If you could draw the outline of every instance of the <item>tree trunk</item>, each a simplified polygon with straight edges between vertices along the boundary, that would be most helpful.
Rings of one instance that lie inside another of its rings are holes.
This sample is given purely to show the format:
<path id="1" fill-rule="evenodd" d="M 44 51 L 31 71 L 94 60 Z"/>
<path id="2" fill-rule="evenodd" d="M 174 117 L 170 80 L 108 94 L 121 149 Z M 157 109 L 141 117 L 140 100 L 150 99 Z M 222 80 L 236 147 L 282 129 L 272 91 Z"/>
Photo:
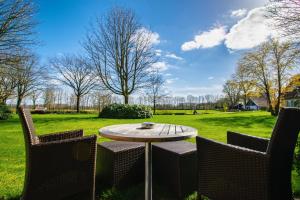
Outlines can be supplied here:
<path id="1" fill-rule="evenodd" d="M 267 101 L 269 105 L 269 111 L 273 117 L 274 115 L 275 117 L 275 113 L 272 105 L 270 94 L 268 90 L 266 93 L 267 97 Z"/>
<path id="2" fill-rule="evenodd" d="M 154 98 L 153 105 L 153 113 L 155 116 L 156 112 L 156 100 Z"/>
<path id="3" fill-rule="evenodd" d="M 36 109 L 36 100 L 35 99 L 32 101 L 33 105 L 33 109 Z"/>
<path id="4" fill-rule="evenodd" d="M 124 94 L 123 97 L 124 95 L 124 103 L 127 104 L 129 103 L 129 95 Z"/>
<path id="5" fill-rule="evenodd" d="M 80 111 L 80 95 L 78 95 L 76 99 L 76 112 L 79 113 Z"/>
<path id="6" fill-rule="evenodd" d="M 0 106 L 2 104 L 6 105 L 6 99 L 0 99 Z"/>
<path id="7" fill-rule="evenodd" d="M 22 101 L 22 97 L 20 96 L 17 97 L 16 110 L 16 115 L 18 113 L 18 109 L 20 106 Z"/>
<path id="8" fill-rule="evenodd" d="M 246 110 L 247 99 L 247 95 L 244 95 L 244 100 L 243 98 L 244 102 L 244 109 Z"/>
<path id="9" fill-rule="evenodd" d="M 280 108 L 281 100 L 281 91 L 280 89 L 277 100 L 275 107 L 274 115 L 277 116 L 278 116 Z"/>
<path id="10" fill-rule="evenodd" d="M 275 107 L 275 113 L 274 111 L 275 116 L 277 116 L 279 112 L 281 101 L 281 92 L 282 94 L 281 87 L 281 76 L 279 68 L 280 70 L 280 65 L 277 61 L 277 71 L 278 75 L 277 73 L 278 89 L 278 94 L 277 101 Z"/>

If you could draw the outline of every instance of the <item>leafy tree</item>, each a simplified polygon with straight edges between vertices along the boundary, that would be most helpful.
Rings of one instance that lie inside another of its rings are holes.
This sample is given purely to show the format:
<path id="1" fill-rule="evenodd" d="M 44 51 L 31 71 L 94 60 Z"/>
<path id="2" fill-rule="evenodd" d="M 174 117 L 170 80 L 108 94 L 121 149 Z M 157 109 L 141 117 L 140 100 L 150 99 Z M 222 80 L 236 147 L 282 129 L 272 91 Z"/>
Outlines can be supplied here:
<path id="1" fill-rule="evenodd" d="M 259 91 L 266 99 L 268 103 L 269 107 L 269 110 L 273 116 L 275 113 L 272 102 L 272 91 L 273 83 L 272 70 L 270 65 L 268 65 L 268 61 L 270 50 L 269 46 L 266 42 L 254 50 L 246 53 L 242 58 L 242 62 L 247 68 L 248 73 L 252 80 L 255 80 L 255 86 Z"/>
<path id="2" fill-rule="evenodd" d="M 285 88 L 284 91 L 286 92 L 290 92 L 294 90 L 295 89 L 300 88 L 300 74 L 297 74 L 291 77 L 289 82 Z"/>
<path id="3" fill-rule="evenodd" d="M 300 50 L 297 48 L 292 43 L 286 42 L 281 43 L 277 40 L 271 40 L 269 44 L 270 48 L 270 64 L 273 70 L 274 74 L 275 88 L 274 87 L 275 95 L 275 115 L 278 115 L 282 100 L 284 89 L 286 87 L 291 76 L 291 70 L 293 70 L 296 66 L 296 62 L 300 54 Z"/>
<path id="4" fill-rule="evenodd" d="M 238 101 L 239 102 L 241 90 L 239 83 L 235 80 L 228 80 L 223 86 L 223 91 L 226 95 L 229 101 L 229 105 L 231 109 L 232 108 L 237 105 Z"/>
<path id="5" fill-rule="evenodd" d="M 253 79 L 249 76 L 247 67 L 248 66 L 244 65 L 243 60 L 240 60 L 238 64 L 238 67 L 235 74 L 234 75 L 234 80 L 238 83 L 241 90 L 241 97 L 243 100 L 244 106 L 246 106 L 248 100 L 250 95 L 254 88 L 255 82 Z"/>
<path id="6" fill-rule="evenodd" d="M 280 42 L 277 40 L 273 39 L 259 46 L 258 48 L 248 52 L 242 57 L 239 63 L 243 68 L 245 72 L 255 84 L 255 88 L 267 99 L 270 111 L 272 115 L 278 115 L 279 109 L 281 105 L 284 89 L 286 86 L 291 75 L 292 70 L 295 68 L 300 54 L 300 50 L 293 44 L 288 42 Z"/>

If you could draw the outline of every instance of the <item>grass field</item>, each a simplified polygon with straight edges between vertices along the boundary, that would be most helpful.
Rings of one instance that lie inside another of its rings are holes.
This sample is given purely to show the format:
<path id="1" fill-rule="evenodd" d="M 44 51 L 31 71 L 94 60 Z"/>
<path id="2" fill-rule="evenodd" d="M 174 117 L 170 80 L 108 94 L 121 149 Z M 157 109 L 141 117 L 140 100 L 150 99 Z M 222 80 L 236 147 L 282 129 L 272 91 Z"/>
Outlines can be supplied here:
<path id="1" fill-rule="evenodd" d="M 84 129 L 85 134 L 97 134 L 99 128 L 108 125 L 126 123 L 134 123 L 146 121 L 150 121 L 164 123 L 169 123 L 186 125 L 194 127 L 198 129 L 199 135 L 222 142 L 226 142 L 226 130 L 232 130 L 262 137 L 269 138 L 273 126 L 276 119 L 266 112 L 248 112 L 226 113 L 213 111 L 208 112 L 200 111 L 200 115 L 166 115 L 164 110 L 157 112 L 163 115 L 155 115 L 152 119 L 142 120 L 99 119 L 96 114 L 55 114 L 33 115 L 34 121 L 38 134 L 43 134 L 73 129 Z M 0 200 L 5 199 L 17 199 L 20 195 L 22 190 L 23 184 L 25 161 L 25 150 L 22 132 L 18 117 L 14 114 L 13 118 L 7 121 L 0 121 Z M 300 194 L 300 178 L 293 172 L 293 182 L 295 193 Z M 118 199 L 111 197 L 118 192 L 110 190 L 103 193 L 103 199 Z M 106 140 L 99 137 L 99 142 Z M 193 143 L 196 139 L 190 139 Z M 188 111 L 183 111 L 189 114 Z M 188 199 L 194 199 L 193 197 Z"/>

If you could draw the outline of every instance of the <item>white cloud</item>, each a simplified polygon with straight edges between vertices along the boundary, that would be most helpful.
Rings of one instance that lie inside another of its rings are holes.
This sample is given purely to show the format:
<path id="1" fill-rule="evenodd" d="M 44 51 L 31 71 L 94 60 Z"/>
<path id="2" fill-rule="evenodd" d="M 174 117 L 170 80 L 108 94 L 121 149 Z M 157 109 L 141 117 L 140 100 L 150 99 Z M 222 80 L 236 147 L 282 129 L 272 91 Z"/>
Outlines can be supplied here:
<path id="1" fill-rule="evenodd" d="M 215 77 L 212 76 L 208 77 L 208 80 L 213 80 L 214 78 Z"/>
<path id="2" fill-rule="evenodd" d="M 153 32 L 150 30 L 144 27 L 140 28 L 137 32 L 138 34 L 140 33 L 145 34 L 143 35 L 147 38 L 149 38 L 151 46 L 152 45 L 156 45 L 160 43 L 160 37 L 158 33 L 157 32 Z"/>
<path id="3" fill-rule="evenodd" d="M 237 9 L 239 10 L 235 10 L 231 11 L 231 17 L 244 17 L 247 13 L 247 9 Z"/>
<path id="4" fill-rule="evenodd" d="M 172 79 L 166 79 L 166 84 L 170 84 L 174 82 L 174 80 Z"/>
<path id="5" fill-rule="evenodd" d="M 156 56 L 161 56 L 162 52 L 162 50 L 158 49 L 156 49 L 155 52 Z"/>
<path id="6" fill-rule="evenodd" d="M 148 71 L 160 71 L 158 72 L 166 71 L 169 67 L 169 66 L 166 62 L 162 61 L 158 62 L 157 62 L 153 64 L 152 65 L 149 69 Z"/>
<path id="7" fill-rule="evenodd" d="M 183 58 L 176 55 L 177 54 L 172 53 L 168 53 L 167 52 L 166 57 L 171 58 L 178 60 L 183 60 Z"/>
<path id="8" fill-rule="evenodd" d="M 225 43 L 226 47 L 232 50 L 246 49 L 255 47 L 266 41 L 271 37 L 275 37 L 279 35 L 275 30 L 275 28 L 271 25 L 274 24 L 272 19 L 266 17 L 267 12 L 266 7 L 259 7 L 252 10 L 248 12 L 247 16 L 239 21 L 232 27 L 229 32 L 226 36 Z"/>
<path id="9" fill-rule="evenodd" d="M 173 82 L 180 79 L 176 77 L 177 78 L 172 78 L 166 79 L 166 84 L 170 84 L 175 83 Z"/>
<path id="10" fill-rule="evenodd" d="M 181 47 L 182 51 L 187 51 L 195 49 L 203 48 L 207 48 L 219 45 L 223 42 L 230 52 L 237 50 L 253 48 L 267 41 L 271 38 L 276 38 L 282 41 L 288 40 L 291 38 L 280 38 L 280 34 L 278 30 L 274 27 L 275 22 L 272 18 L 268 18 L 267 15 L 268 14 L 267 7 L 260 7 L 252 9 L 248 12 L 244 9 L 234 10 L 231 14 L 235 16 L 242 16 L 243 13 L 248 14 L 241 19 L 234 25 L 229 29 L 228 33 L 226 33 L 226 27 L 222 26 L 222 27 L 212 29 L 195 36 L 195 40 L 184 43 Z"/>
<path id="11" fill-rule="evenodd" d="M 220 26 L 222 27 L 216 27 L 208 31 L 203 32 L 200 34 L 195 36 L 194 39 L 194 40 L 186 42 L 181 46 L 181 49 L 184 51 L 189 51 L 194 49 L 205 48 L 210 48 L 218 45 L 222 43 L 222 42 L 225 38 L 226 34 L 226 27 L 224 26 Z"/>

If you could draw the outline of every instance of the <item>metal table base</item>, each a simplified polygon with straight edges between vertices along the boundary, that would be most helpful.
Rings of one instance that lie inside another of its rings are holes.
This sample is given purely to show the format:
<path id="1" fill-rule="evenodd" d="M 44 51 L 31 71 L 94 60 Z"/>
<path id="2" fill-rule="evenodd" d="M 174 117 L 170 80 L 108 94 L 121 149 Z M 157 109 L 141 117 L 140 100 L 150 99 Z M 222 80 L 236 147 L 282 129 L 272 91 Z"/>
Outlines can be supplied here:
<path id="1" fill-rule="evenodd" d="M 145 200 L 152 200 L 152 146 L 151 142 L 146 142 L 145 145 Z"/>
<path id="2" fill-rule="evenodd" d="M 151 142 L 162 142 L 177 141 L 182 140 L 193 137 L 197 136 L 197 130 L 191 127 L 179 125 L 165 124 L 156 124 L 154 128 L 150 129 L 141 129 L 141 123 L 135 124 L 128 124 L 114 125 L 101 128 L 98 132 L 104 137 L 109 138 L 113 140 L 127 141 L 136 142 L 145 142 L 145 200 L 152 200 L 152 146 Z M 125 135 L 124 130 L 127 130 Z"/>

